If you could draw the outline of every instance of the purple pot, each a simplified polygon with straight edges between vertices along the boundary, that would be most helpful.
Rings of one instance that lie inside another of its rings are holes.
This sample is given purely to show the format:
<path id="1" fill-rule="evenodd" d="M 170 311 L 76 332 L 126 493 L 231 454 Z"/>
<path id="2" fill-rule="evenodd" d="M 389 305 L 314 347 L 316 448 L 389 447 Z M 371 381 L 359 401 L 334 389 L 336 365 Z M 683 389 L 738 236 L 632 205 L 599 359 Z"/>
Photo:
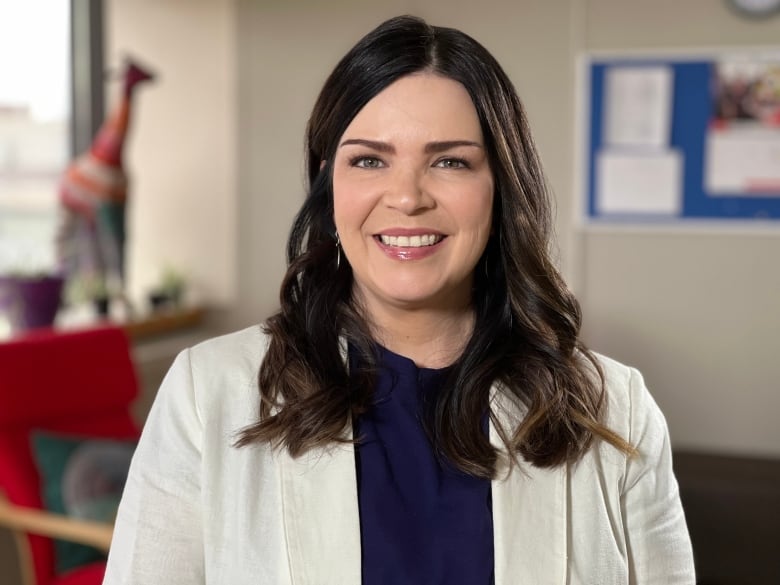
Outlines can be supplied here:
<path id="1" fill-rule="evenodd" d="M 14 276 L 0 276 L 0 312 L 7 314 L 12 325 L 15 330 L 25 330 L 51 326 L 59 309 L 64 280 L 61 276 L 26 277 Z"/>

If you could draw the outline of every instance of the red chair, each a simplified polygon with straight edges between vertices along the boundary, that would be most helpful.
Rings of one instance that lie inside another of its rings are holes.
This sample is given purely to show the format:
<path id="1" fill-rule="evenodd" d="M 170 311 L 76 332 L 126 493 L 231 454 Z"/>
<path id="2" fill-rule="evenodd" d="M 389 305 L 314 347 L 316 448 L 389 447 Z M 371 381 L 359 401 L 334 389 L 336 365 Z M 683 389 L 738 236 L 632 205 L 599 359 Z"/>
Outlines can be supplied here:
<path id="1" fill-rule="evenodd" d="M 69 436 L 120 439 L 138 439 L 139 429 L 130 412 L 130 405 L 138 393 L 138 382 L 132 361 L 127 337 L 121 328 L 107 327 L 93 330 L 61 332 L 48 330 L 30 333 L 23 337 L 0 344 L 0 524 L 9 527 L 15 534 L 19 547 L 20 566 L 25 585 L 96 585 L 101 584 L 105 567 L 104 559 L 75 568 L 64 574 L 56 574 L 53 538 L 73 541 L 107 551 L 112 533 L 112 524 L 81 520 L 48 512 L 44 507 L 41 491 L 41 480 L 31 444 L 31 433 L 40 430 Z"/>

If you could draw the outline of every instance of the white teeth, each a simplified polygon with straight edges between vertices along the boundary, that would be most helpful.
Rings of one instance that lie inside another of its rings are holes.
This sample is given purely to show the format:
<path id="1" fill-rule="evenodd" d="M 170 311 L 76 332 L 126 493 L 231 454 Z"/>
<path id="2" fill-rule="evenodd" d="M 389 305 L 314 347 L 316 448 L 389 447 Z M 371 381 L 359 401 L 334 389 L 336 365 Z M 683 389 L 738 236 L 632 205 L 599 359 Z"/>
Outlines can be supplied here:
<path id="1" fill-rule="evenodd" d="M 415 248 L 434 245 L 440 241 L 441 237 L 434 234 L 424 234 L 426 235 L 404 236 L 395 236 L 379 235 L 380 239 L 383 244 L 394 247 L 411 247 Z"/>

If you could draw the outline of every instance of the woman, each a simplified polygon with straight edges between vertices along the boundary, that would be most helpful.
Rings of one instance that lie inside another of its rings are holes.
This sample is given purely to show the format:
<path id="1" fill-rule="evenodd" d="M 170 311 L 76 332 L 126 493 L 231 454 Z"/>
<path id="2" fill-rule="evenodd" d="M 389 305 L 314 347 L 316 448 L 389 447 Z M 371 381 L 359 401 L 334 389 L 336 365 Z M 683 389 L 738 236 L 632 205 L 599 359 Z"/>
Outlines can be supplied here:
<path id="1" fill-rule="evenodd" d="M 294 224 L 288 245 L 289 268 L 282 286 L 280 311 L 261 326 L 213 340 L 180 354 L 163 384 L 134 460 L 119 514 L 105 583 L 250 584 L 415 584 L 677 584 L 694 582 L 690 546 L 672 469 L 665 421 L 636 371 L 589 352 L 579 341 L 580 310 L 548 257 L 550 210 L 542 172 L 520 102 L 508 78 L 484 48 L 463 33 L 402 16 L 386 22 L 363 38 L 337 65 L 319 96 L 307 129 L 309 194 Z"/>

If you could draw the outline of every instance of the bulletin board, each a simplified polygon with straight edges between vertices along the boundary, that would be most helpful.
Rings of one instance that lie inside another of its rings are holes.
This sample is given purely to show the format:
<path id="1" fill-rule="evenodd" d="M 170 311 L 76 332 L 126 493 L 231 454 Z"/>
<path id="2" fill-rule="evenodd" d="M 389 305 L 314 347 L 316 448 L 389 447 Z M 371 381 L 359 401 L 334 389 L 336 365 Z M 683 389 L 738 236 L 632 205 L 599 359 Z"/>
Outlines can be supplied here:
<path id="1" fill-rule="evenodd" d="M 679 222 L 702 220 L 733 222 L 780 222 L 780 48 L 690 55 L 640 56 L 586 56 L 582 62 L 585 89 L 584 130 L 583 208 L 586 221 L 606 223 Z"/>

